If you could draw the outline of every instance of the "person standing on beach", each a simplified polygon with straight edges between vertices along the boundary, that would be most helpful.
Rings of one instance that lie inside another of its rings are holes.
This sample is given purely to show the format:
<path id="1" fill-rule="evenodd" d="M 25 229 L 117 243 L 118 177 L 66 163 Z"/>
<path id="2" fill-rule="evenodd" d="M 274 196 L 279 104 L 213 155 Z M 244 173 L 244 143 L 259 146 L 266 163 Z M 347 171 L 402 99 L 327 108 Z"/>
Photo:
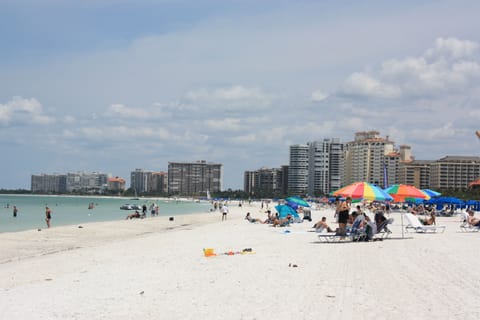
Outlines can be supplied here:
<path id="1" fill-rule="evenodd" d="M 227 215 L 229 211 L 229 210 L 226 204 L 224 204 L 222 208 L 222 221 L 227 220 Z"/>
<path id="2" fill-rule="evenodd" d="M 51 212 L 50 208 L 47 206 L 45 211 L 46 217 L 45 221 L 46 221 L 48 229 L 49 228 L 50 228 Z"/>
<path id="3" fill-rule="evenodd" d="M 351 203 L 352 202 L 352 198 L 351 197 L 347 197 L 340 205 L 338 211 L 338 222 L 339 228 L 338 232 L 341 236 L 346 234 L 346 226 L 348 221 Z"/>
<path id="4" fill-rule="evenodd" d="M 13 217 L 17 217 L 18 210 L 16 206 L 14 204 L 13 211 Z"/>

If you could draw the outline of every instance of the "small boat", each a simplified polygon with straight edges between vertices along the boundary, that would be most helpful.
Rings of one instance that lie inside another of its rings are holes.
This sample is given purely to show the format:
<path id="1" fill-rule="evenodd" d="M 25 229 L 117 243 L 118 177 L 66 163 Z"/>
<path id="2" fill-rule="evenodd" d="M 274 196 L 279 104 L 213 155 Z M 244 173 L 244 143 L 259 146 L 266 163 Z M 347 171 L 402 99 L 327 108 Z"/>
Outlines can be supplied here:
<path id="1" fill-rule="evenodd" d="M 125 204 L 120 207 L 121 210 L 142 210 L 142 206 L 140 206 L 135 204 L 131 205 L 133 204 Z"/>

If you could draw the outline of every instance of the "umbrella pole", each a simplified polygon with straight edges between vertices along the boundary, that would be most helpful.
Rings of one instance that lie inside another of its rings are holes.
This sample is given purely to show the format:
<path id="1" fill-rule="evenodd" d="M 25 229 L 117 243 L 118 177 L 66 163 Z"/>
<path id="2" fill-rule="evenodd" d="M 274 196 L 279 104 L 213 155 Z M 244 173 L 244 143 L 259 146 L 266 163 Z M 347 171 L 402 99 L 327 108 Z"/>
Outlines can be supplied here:
<path id="1" fill-rule="evenodd" d="M 403 212 L 400 212 L 401 216 L 401 222 L 402 236 L 402 240 L 404 237 L 404 229 L 403 225 L 404 227 L 403 220 Z"/>

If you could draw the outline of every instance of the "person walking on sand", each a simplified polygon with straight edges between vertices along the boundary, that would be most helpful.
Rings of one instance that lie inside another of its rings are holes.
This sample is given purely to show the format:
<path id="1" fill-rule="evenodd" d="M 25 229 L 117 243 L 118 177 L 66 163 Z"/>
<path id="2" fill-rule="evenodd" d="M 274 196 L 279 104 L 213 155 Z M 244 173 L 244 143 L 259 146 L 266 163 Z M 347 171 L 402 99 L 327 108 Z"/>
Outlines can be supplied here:
<path id="1" fill-rule="evenodd" d="M 16 206 L 14 204 L 13 211 L 13 217 L 17 217 L 18 210 Z"/>
<path id="2" fill-rule="evenodd" d="M 50 228 L 51 212 L 50 208 L 47 206 L 45 211 L 46 217 L 45 222 L 46 220 L 47 227 Z"/>
<path id="3" fill-rule="evenodd" d="M 227 220 L 227 215 L 229 211 L 229 210 L 226 204 L 225 203 L 222 207 L 222 221 Z"/>

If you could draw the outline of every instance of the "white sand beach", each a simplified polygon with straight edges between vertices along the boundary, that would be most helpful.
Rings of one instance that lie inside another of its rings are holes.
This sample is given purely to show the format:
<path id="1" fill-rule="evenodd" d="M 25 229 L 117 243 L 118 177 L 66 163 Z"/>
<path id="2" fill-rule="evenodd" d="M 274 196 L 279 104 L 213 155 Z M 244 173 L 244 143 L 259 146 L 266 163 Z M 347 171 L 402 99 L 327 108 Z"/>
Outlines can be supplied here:
<path id="1" fill-rule="evenodd" d="M 390 239 L 375 242 L 319 243 L 316 233 L 309 231 L 313 223 L 306 222 L 280 228 L 246 222 L 243 218 L 248 210 L 255 219 L 267 217 L 258 205 L 239 207 L 232 203 L 227 222 L 221 222 L 221 213 L 176 216 L 173 222 L 162 216 L 148 219 L 87 224 L 21 232 L 0 234 L 0 319 L 353 319 L 480 319 L 479 234 L 460 232 L 460 217 L 437 218 L 437 224 L 446 226 L 446 233 L 430 234 L 406 233 L 402 239 L 400 214 L 391 214 L 395 219 Z M 333 225 L 333 210 L 313 210 L 312 215 L 315 222 L 325 215 Z M 203 254 L 202 248 L 214 248 L 217 256 L 207 258 Z M 221 253 L 241 251 L 250 247 L 253 253 L 228 255 Z"/>

